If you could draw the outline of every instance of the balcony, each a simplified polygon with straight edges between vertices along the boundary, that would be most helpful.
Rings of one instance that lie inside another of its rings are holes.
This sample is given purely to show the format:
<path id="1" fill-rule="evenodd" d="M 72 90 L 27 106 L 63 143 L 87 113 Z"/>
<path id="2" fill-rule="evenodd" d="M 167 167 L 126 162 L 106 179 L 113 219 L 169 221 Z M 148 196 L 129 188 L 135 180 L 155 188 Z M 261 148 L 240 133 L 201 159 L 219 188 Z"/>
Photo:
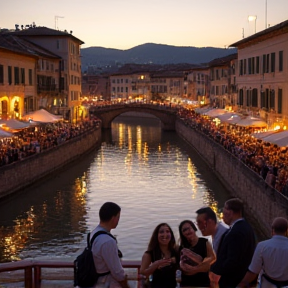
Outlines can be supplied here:
<path id="1" fill-rule="evenodd" d="M 58 93 L 58 86 L 57 88 L 56 84 L 51 84 L 49 85 L 38 85 L 37 88 L 37 93 L 46 92 L 55 92 L 57 91 Z"/>

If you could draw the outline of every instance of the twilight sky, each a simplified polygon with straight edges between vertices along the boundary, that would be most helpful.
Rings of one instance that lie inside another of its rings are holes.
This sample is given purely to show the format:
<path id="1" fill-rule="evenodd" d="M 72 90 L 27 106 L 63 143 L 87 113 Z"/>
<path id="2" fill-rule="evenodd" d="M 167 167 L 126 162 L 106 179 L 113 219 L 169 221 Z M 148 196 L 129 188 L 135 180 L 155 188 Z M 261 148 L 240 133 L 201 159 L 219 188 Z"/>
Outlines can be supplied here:
<path id="1" fill-rule="evenodd" d="M 96 46 L 125 50 L 146 43 L 153 43 L 179 46 L 212 47 L 218 47 L 222 48 L 242 39 L 244 33 L 245 38 L 255 33 L 255 21 L 248 22 L 248 15 L 257 16 L 256 25 L 257 32 L 265 29 L 266 18 L 268 25 L 273 26 L 288 19 L 288 0 L 181 0 L 97 0 L 31 0 L 27 1 L 13 0 L 0 0 L 0 28 L 6 28 L 11 29 L 15 28 L 15 24 L 26 25 L 35 22 L 36 26 L 43 26 L 55 29 L 73 31 L 73 35 L 86 43 L 81 48 Z M 267 19 L 265 12 L 267 6 Z M 55 20 L 55 16 L 60 16 Z"/>

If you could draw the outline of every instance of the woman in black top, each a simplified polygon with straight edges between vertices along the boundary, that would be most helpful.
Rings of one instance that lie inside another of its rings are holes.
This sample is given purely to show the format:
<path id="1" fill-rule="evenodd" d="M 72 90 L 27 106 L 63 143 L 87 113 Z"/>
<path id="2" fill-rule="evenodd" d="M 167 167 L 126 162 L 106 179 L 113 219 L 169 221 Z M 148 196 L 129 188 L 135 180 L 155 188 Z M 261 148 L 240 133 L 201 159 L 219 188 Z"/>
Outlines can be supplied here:
<path id="1" fill-rule="evenodd" d="M 143 255 L 140 269 L 140 273 L 148 278 L 152 274 L 152 280 L 149 285 L 154 288 L 175 288 L 176 286 L 175 274 L 177 267 L 178 262 L 176 258 L 177 256 L 175 238 L 172 230 L 170 226 L 166 223 L 161 223 L 155 228 L 150 240 L 147 251 Z"/>
<path id="2" fill-rule="evenodd" d="M 198 237 L 196 234 L 197 229 L 193 222 L 189 220 L 185 220 L 180 223 L 179 227 L 180 243 L 179 251 L 180 255 L 180 266 L 182 273 L 181 287 L 189 286 L 206 287 L 210 287 L 210 282 L 208 273 L 211 265 L 215 260 L 215 255 L 213 251 L 212 246 L 206 238 Z"/>

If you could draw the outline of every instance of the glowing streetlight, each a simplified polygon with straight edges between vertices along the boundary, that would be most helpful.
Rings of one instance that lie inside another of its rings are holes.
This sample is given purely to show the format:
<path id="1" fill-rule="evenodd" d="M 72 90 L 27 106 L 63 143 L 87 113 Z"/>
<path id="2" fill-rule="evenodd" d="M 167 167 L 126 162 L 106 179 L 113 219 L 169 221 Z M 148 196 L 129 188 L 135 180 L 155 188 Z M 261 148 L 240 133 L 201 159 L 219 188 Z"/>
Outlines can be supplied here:
<path id="1" fill-rule="evenodd" d="M 255 15 L 251 15 L 253 16 L 248 16 L 248 21 L 250 22 L 255 21 L 255 27 L 254 25 L 255 29 L 255 34 L 256 32 L 256 24 L 257 16 Z"/>

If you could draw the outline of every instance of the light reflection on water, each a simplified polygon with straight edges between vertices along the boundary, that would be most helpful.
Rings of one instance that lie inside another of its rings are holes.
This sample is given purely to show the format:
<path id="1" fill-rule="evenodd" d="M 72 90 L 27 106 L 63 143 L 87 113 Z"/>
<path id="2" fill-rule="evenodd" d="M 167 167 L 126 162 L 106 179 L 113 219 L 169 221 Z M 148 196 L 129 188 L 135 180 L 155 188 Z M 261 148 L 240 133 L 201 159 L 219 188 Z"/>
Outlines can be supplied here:
<path id="1" fill-rule="evenodd" d="M 177 228 L 180 222 L 185 219 L 195 219 L 195 211 L 204 205 L 211 205 L 218 212 L 228 196 L 227 192 L 208 168 L 193 150 L 173 132 L 162 132 L 158 120 L 147 118 L 136 123 L 136 119 L 122 117 L 113 122 L 110 134 L 104 133 L 102 147 L 86 157 L 80 162 L 48 181 L 0 205 L 0 262 L 35 257 L 62 257 L 73 256 L 84 247 L 86 241 L 84 234 L 98 223 L 98 211 L 103 202 L 114 201 L 122 207 L 121 217 L 118 228 L 111 232 L 117 235 L 119 246 L 123 253 L 125 259 L 140 259 L 147 246 L 150 237 L 155 226 L 161 222 L 168 222 L 178 238 Z"/>

